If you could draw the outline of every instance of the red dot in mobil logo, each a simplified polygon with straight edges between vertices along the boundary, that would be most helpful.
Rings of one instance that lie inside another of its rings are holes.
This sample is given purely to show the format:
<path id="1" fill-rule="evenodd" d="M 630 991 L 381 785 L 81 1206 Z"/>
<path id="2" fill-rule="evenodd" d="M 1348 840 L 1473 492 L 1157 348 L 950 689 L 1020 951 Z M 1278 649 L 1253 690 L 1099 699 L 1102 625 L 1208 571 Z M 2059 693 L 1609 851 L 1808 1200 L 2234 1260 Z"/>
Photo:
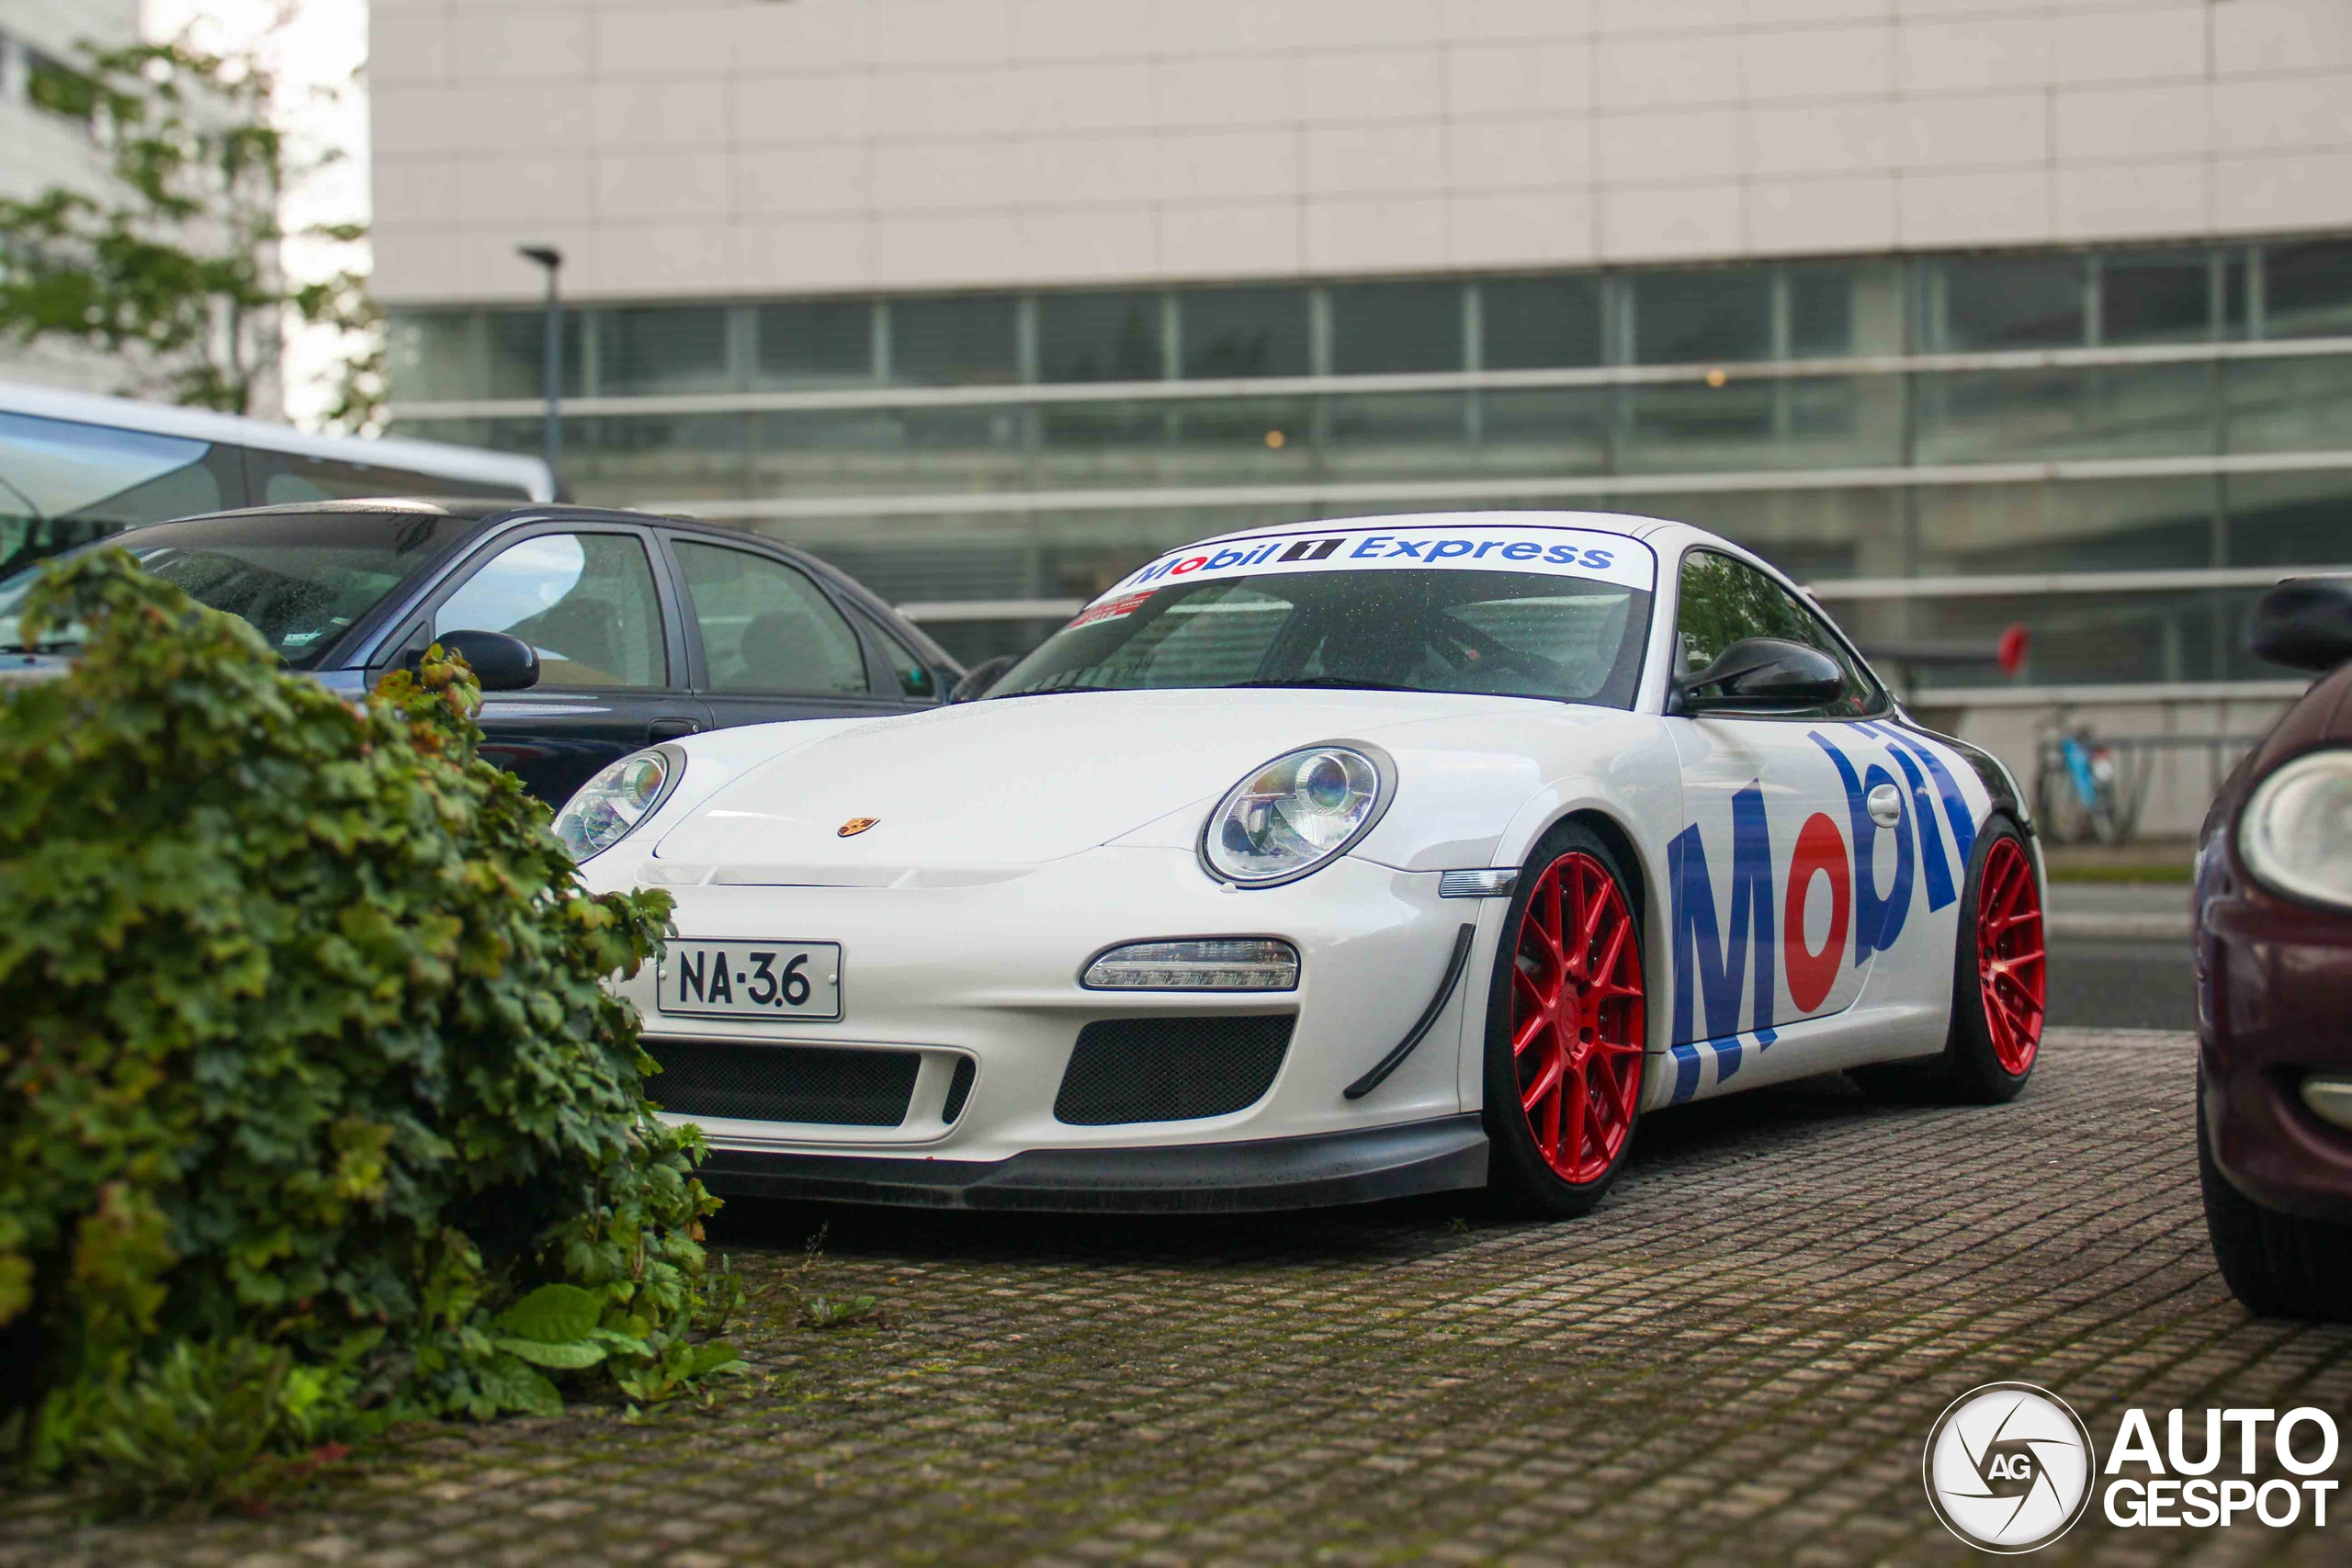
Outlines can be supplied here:
<path id="1" fill-rule="evenodd" d="M 1204 557 L 1193 557 L 1179 562 L 1170 569 L 1170 575 L 1185 573 L 1206 566 L 1208 558 Z"/>
<path id="2" fill-rule="evenodd" d="M 1834 986 L 1844 954 L 1852 913 L 1853 893 L 1848 847 L 1833 818 L 1817 811 L 1804 822 L 1796 840 L 1788 872 L 1783 916 L 1783 962 L 1792 1002 L 1801 1013 L 1817 1010 Z M 1815 877 L 1827 878 L 1831 914 L 1826 939 L 1818 951 L 1810 947 L 1805 937 L 1805 910 Z"/>

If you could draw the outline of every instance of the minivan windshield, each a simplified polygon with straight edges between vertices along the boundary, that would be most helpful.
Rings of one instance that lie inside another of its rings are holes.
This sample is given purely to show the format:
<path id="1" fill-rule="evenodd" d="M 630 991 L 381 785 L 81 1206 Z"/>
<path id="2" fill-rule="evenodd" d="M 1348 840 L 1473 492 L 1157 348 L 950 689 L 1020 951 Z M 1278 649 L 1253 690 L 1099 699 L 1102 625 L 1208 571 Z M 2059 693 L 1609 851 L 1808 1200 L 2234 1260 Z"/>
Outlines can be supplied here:
<path id="1" fill-rule="evenodd" d="M 244 618 L 294 670 L 313 669 L 345 631 L 469 525 L 468 519 L 421 510 L 256 514 L 193 520 L 130 530 L 103 543 L 129 550 L 144 570 L 180 588 L 199 603 Z M 45 562 L 0 580 L 0 651 L 69 651 L 84 636 L 80 626 L 44 626 L 39 647 L 28 646 L 17 628 L 17 613 Z"/>
<path id="2" fill-rule="evenodd" d="M 1012 668 L 986 694 L 991 698 L 1068 691 L 1274 687 L 1394 690 L 1520 696 L 1629 708 L 1634 699 L 1649 619 L 1650 591 L 1615 582 L 1527 572 L 1457 569 L 1277 572 L 1183 581 L 1099 601 Z"/>

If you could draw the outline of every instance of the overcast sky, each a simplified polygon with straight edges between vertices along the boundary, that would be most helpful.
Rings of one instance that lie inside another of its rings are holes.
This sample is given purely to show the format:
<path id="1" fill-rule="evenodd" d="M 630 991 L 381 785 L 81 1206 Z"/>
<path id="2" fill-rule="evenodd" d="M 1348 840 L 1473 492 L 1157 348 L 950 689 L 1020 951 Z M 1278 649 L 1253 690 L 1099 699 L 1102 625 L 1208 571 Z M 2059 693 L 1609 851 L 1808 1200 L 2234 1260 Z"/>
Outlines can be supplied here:
<path id="1" fill-rule="evenodd" d="M 367 220 L 369 214 L 366 84 L 356 75 L 366 60 L 368 29 L 366 0 L 142 0 L 144 25 L 151 38 L 169 38 L 189 28 L 196 46 L 222 53 L 257 48 L 280 82 L 283 113 L 299 161 L 329 148 L 343 149 L 346 160 L 296 192 L 284 217 L 289 232 L 309 225 Z M 297 423 L 312 423 L 328 401 L 324 374 L 334 351 L 334 334 L 298 333 L 289 344 L 287 360 L 287 412 Z M 304 282 L 367 265 L 366 252 L 297 240 L 285 246 L 284 263 L 292 276 Z M 327 90 L 339 94 L 333 102 L 318 96 Z"/>

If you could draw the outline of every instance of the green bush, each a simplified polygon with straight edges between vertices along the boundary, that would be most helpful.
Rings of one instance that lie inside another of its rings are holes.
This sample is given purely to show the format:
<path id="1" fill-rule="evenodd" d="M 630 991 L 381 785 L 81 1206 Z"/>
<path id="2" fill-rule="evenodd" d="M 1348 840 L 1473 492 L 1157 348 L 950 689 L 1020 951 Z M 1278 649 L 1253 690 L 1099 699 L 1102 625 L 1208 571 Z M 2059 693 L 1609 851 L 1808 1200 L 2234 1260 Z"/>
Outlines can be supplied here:
<path id="1" fill-rule="evenodd" d="M 433 655 L 356 706 L 283 670 L 243 621 L 201 608 L 110 550 L 56 565 L 26 602 L 30 623 L 85 625 L 89 639 L 70 675 L 0 694 L 0 1445 L 36 1472 L 76 1472 L 137 1504 L 236 1491 L 264 1456 L 342 1438 L 388 1417 L 556 1411 L 562 1388 L 656 1401 L 733 1359 L 731 1349 L 691 1337 L 707 1283 L 699 1220 L 718 1206 L 691 1174 L 702 1144 L 650 1114 L 634 1012 L 599 983 L 657 953 L 671 905 L 661 892 L 591 897 L 516 780 L 475 757 L 477 693 L 463 664 Z"/>

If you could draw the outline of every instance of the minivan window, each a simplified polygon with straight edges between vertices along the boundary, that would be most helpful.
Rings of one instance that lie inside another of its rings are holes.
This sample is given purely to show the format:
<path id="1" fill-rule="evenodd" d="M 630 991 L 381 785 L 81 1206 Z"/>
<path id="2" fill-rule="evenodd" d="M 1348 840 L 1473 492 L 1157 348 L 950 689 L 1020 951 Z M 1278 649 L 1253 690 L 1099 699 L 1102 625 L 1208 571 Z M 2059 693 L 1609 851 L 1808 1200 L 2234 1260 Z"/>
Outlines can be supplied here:
<path id="1" fill-rule="evenodd" d="M 394 496 L 452 497 L 527 500 L 527 491 L 516 485 L 441 476 L 401 468 L 254 448 L 245 448 L 247 482 L 254 504 L 280 504 Z"/>
<path id="2" fill-rule="evenodd" d="M 181 588 L 199 603 L 246 619 L 292 669 L 314 669 L 342 634 L 428 561 L 469 523 L 435 513 L 341 512 L 200 519 L 130 530 L 117 541 L 148 571 Z M 0 645 L 19 646 L 17 610 L 42 569 L 38 562 L 0 581 Z M 51 627 L 44 640 L 68 646 L 80 640 L 80 629 Z"/>
<path id="3" fill-rule="evenodd" d="M 128 527 L 218 510 L 239 502 L 236 451 L 208 441 L 0 411 L 0 577 L 29 562 Z"/>

